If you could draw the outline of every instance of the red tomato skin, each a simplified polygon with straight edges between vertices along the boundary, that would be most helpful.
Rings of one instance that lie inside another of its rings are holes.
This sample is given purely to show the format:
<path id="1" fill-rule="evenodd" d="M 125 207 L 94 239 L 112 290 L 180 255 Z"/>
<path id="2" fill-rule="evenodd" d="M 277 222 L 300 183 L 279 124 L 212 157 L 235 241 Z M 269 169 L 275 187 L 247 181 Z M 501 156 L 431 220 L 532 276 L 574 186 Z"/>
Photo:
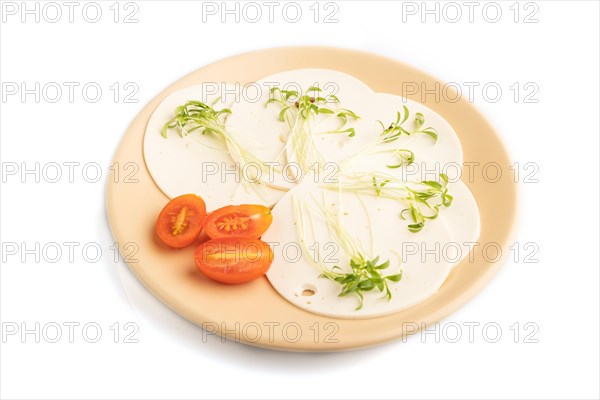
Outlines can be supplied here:
<path id="1" fill-rule="evenodd" d="M 261 237 L 271 224 L 272 218 L 271 210 L 265 206 L 257 205 L 244 204 L 242 205 L 231 205 L 220 208 L 211 212 L 204 221 L 204 230 L 211 239 L 226 238 L 244 238 L 255 239 Z"/>
<path id="2" fill-rule="evenodd" d="M 206 216 L 206 208 L 204 200 L 199 196 L 192 194 L 186 194 L 174 198 L 169 201 L 161 211 L 157 219 L 155 230 L 156 234 L 162 243 L 172 248 L 178 249 L 186 247 L 193 243 L 199 235 L 202 230 L 204 220 Z M 181 216 L 181 232 L 174 234 L 174 227 L 178 220 L 177 216 Z"/>
<path id="3" fill-rule="evenodd" d="M 273 254 L 272 250 L 268 244 L 258 239 L 230 238 L 213 239 L 199 245 L 195 253 L 195 259 L 198 270 L 208 277 L 219 282 L 229 284 L 239 284 L 248 282 L 256 279 L 264 275 L 268 270 L 273 260 Z"/>

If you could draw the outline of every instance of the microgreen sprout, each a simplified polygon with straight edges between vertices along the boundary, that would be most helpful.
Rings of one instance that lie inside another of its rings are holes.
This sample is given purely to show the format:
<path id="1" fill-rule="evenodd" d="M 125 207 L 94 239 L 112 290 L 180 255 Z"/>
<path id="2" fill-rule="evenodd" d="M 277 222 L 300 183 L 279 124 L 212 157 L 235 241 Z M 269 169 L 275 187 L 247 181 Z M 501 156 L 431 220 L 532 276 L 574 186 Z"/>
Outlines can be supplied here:
<path id="1" fill-rule="evenodd" d="M 415 155 L 413 154 L 415 153 L 410 150 L 406 149 L 399 148 L 401 149 L 396 149 L 392 151 L 392 154 L 396 156 L 399 160 L 398 164 L 391 165 L 387 165 L 387 167 L 393 169 L 401 167 L 403 165 L 408 165 L 413 163 L 415 159 Z"/>
<path id="2" fill-rule="evenodd" d="M 364 297 L 363 293 L 376 289 L 384 293 L 388 301 L 393 297 L 388 285 L 388 281 L 399 282 L 402 277 L 402 271 L 393 275 L 383 275 L 382 270 L 388 268 L 390 263 L 389 260 L 379 264 L 379 256 L 369 261 L 360 256 L 356 258 L 351 258 L 350 262 L 351 272 L 343 272 L 339 266 L 335 266 L 329 271 L 324 272 L 320 275 L 342 285 L 342 289 L 339 295 L 341 297 L 353 294 L 357 296 L 360 302 L 356 310 L 362 309 L 364 302 Z"/>
<path id="3" fill-rule="evenodd" d="M 383 138 L 384 142 L 391 142 L 397 140 L 402 135 L 425 134 L 433 138 L 437 143 L 438 135 L 434 127 L 427 127 L 423 129 L 422 128 L 425 122 L 424 117 L 422 113 L 416 113 L 414 122 L 415 128 L 414 130 L 408 130 L 403 127 L 403 125 L 408 119 L 410 115 L 407 106 L 403 106 L 403 114 L 399 111 L 397 111 L 396 120 L 387 127 L 380 121 L 378 121 L 384 131 L 380 134 Z"/>
<path id="4" fill-rule="evenodd" d="M 270 89 L 270 97 L 265 106 L 275 104 L 281 107 L 278 117 L 279 121 L 286 122 L 290 131 L 290 135 L 285 147 L 293 146 L 296 158 L 304 172 L 308 171 L 313 165 L 324 165 L 324 159 L 316 147 L 313 136 L 313 122 L 315 117 L 321 114 L 335 116 L 340 122 L 340 126 L 336 129 L 324 132 L 320 132 L 316 134 L 347 134 L 350 138 L 356 135 L 355 129 L 347 126 L 349 119 L 356 119 L 360 117 L 350 110 L 332 106 L 340 103 L 339 99 L 334 95 L 324 95 L 319 87 L 311 86 L 303 93 L 293 90 L 287 90 L 274 87 Z"/>
<path id="5" fill-rule="evenodd" d="M 283 123 L 286 119 L 286 114 L 291 116 L 288 123 L 291 129 L 293 128 L 294 112 L 297 117 L 307 120 L 314 116 L 321 114 L 335 115 L 340 120 L 341 125 L 338 129 L 321 133 L 347 133 L 351 137 L 355 136 L 356 131 L 352 128 L 343 129 L 346 127 L 349 118 L 355 120 L 361 118 L 352 111 L 344 108 L 333 109 L 330 104 L 339 104 L 340 102 L 338 97 L 334 95 L 322 95 L 322 89 L 316 86 L 311 86 L 302 94 L 295 90 L 285 90 L 278 87 L 274 87 L 270 89 L 270 97 L 265 106 L 267 106 L 272 103 L 278 104 L 281 108 L 278 118 Z"/>
<path id="6" fill-rule="evenodd" d="M 346 175 L 337 184 L 325 184 L 321 186 L 325 188 L 349 191 L 353 191 L 359 194 L 364 193 L 400 201 L 408 206 L 400 212 L 400 216 L 403 220 L 407 219 L 406 214 L 410 215 L 412 223 L 408 225 L 408 230 L 415 233 L 420 231 L 425 226 L 425 221 L 437 218 L 441 207 L 449 207 L 454 199 L 448 192 L 447 186 L 448 180 L 446 174 L 439 174 L 440 181 L 427 181 L 415 182 L 403 181 L 388 174 L 374 173 L 359 173 L 361 174 Z"/>
<path id="7" fill-rule="evenodd" d="M 381 180 L 380 178 L 379 182 L 373 175 L 372 180 L 374 189 L 377 196 L 380 196 L 382 188 L 388 183 L 390 182 L 390 179 Z"/>
<path id="8" fill-rule="evenodd" d="M 294 216 L 301 244 L 305 246 L 306 254 L 311 254 L 306 247 L 304 219 L 304 213 L 310 216 L 318 216 L 324 219 L 331 239 L 333 239 L 350 259 L 349 263 L 350 271 L 342 269 L 338 264 L 329 269 L 323 261 L 318 262 L 311 257 L 307 256 L 311 262 L 319 267 L 321 273 L 319 277 L 326 278 L 341 285 L 340 297 L 354 295 L 360 300 L 356 310 L 362 309 L 364 302 L 364 293 L 375 289 L 384 294 L 388 301 L 392 298 L 392 293 L 388 285 L 388 281 L 397 282 L 402 279 L 402 271 L 392 274 L 384 275 L 384 271 L 390 266 L 389 260 L 379 264 L 379 257 L 367 257 L 367 252 L 358 241 L 353 238 L 342 225 L 339 214 L 328 208 L 324 197 L 318 208 L 299 201 L 294 197 L 292 198 L 293 204 Z"/>
<path id="9" fill-rule="evenodd" d="M 224 123 L 221 118 L 230 114 L 232 110 L 225 108 L 217 111 L 209 105 L 200 101 L 191 100 L 181 106 L 178 106 L 175 110 L 173 118 L 163 125 L 161 134 L 164 138 L 168 138 L 168 130 L 176 128 L 179 128 L 179 132 L 182 137 L 186 136 L 193 132 L 198 130 L 202 134 L 214 134 L 222 137 L 224 129 Z"/>
<path id="10" fill-rule="evenodd" d="M 404 148 L 380 148 L 381 145 L 393 142 L 397 140 L 403 135 L 409 136 L 420 133 L 425 134 L 431 137 L 437 142 L 438 136 L 437 131 L 432 127 L 422 128 L 425 122 L 424 117 L 422 113 L 416 113 L 414 121 L 414 130 L 408 130 L 403 126 L 409 118 L 410 113 L 407 107 L 403 105 L 403 112 L 397 111 L 396 120 L 391 123 L 386 127 L 381 121 L 376 121 L 382 126 L 382 132 L 367 144 L 357 153 L 347 158 L 340 163 L 342 169 L 346 166 L 351 164 L 352 160 L 368 155 L 378 153 L 389 153 L 398 160 L 396 163 L 387 165 L 388 168 L 394 169 L 399 168 L 404 165 L 412 164 L 415 160 L 415 155 L 411 150 Z"/>
<path id="11" fill-rule="evenodd" d="M 228 146 L 239 158 L 244 165 L 251 162 L 261 167 L 263 172 L 268 171 L 266 165 L 253 154 L 242 146 L 237 140 L 235 136 L 226 130 L 224 123 L 227 116 L 231 113 L 231 109 L 225 108 L 217 111 L 211 106 L 203 102 L 194 100 L 190 100 L 183 105 L 179 106 L 175 109 L 173 118 L 164 124 L 161 131 L 161 135 L 166 139 L 168 136 L 168 131 L 172 129 L 178 129 L 180 135 L 184 137 L 194 132 L 197 132 L 203 135 L 213 135 L 222 139 Z"/>
<path id="12" fill-rule="evenodd" d="M 409 212 L 412 218 L 413 223 L 408 225 L 408 229 L 412 232 L 419 232 L 424 226 L 426 219 L 434 219 L 438 217 L 440 206 L 447 207 L 451 205 L 453 198 L 448 192 L 447 186 L 448 180 L 446 174 L 439 174 L 442 182 L 432 181 L 422 181 L 421 185 L 426 187 L 423 189 L 413 189 L 407 187 L 408 198 L 407 198 L 409 206 L 401 212 L 400 217 L 405 220 L 404 213 Z M 434 212 L 428 215 L 422 212 L 421 205 Z M 428 201 L 439 197 L 439 203 L 431 205 Z"/>

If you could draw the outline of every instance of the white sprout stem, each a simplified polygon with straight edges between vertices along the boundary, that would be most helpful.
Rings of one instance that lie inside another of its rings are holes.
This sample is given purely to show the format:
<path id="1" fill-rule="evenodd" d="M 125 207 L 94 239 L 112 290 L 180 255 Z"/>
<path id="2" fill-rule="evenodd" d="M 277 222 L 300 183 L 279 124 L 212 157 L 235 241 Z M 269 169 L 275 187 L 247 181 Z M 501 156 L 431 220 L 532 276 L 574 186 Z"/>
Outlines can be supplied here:
<path id="1" fill-rule="evenodd" d="M 340 161 L 339 166 L 339 172 L 345 171 L 346 167 L 350 165 L 352 161 L 373 154 L 374 149 L 380 144 L 383 143 L 381 136 L 379 136 L 369 142 L 358 152 Z"/>
<path id="2" fill-rule="evenodd" d="M 320 206 L 318 210 L 313 208 L 316 212 L 321 214 L 327 223 L 328 230 L 333 239 L 337 242 L 347 255 L 353 258 L 363 258 L 366 253 L 362 245 L 349 234 L 344 228 L 341 219 L 341 209 L 338 205 L 338 213 L 334 213 L 332 210 L 328 209 L 325 194 L 323 193 Z M 339 198 L 338 199 L 338 204 L 340 203 Z"/>
<path id="3" fill-rule="evenodd" d="M 329 270 L 327 266 L 321 261 L 321 257 L 317 256 L 318 261 L 314 258 L 309 256 L 310 250 L 306 244 L 305 221 L 303 208 L 305 207 L 305 203 L 299 203 L 294 194 L 292 197 L 292 204 L 297 233 L 300 240 L 300 244 L 302 248 L 303 253 L 305 254 L 305 258 L 309 260 L 313 266 L 317 268 L 321 273 L 325 272 Z M 313 232 L 313 239 L 315 238 L 314 225 L 311 217 L 311 225 Z"/>
<path id="4" fill-rule="evenodd" d="M 352 259 L 366 259 L 366 252 L 359 242 L 354 239 L 343 227 L 342 223 L 332 211 L 327 209 L 325 199 L 324 193 L 321 205 L 315 198 L 311 196 L 312 200 L 318 204 L 318 208 L 308 204 L 304 201 L 298 200 L 295 195 L 292 198 L 292 203 L 297 232 L 302 248 L 310 262 L 314 266 L 322 273 L 330 273 L 331 269 L 319 258 L 318 262 L 307 254 L 311 254 L 306 244 L 306 240 L 305 217 L 304 212 L 309 215 L 310 224 L 313 230 L 313 238 L 315 238 L 314 229 L 315 224 L 312 215 L 317 216 L 321 218 L 325 221 L 329 235 L 340 247 L 344 252 L 348 256 Z"/>

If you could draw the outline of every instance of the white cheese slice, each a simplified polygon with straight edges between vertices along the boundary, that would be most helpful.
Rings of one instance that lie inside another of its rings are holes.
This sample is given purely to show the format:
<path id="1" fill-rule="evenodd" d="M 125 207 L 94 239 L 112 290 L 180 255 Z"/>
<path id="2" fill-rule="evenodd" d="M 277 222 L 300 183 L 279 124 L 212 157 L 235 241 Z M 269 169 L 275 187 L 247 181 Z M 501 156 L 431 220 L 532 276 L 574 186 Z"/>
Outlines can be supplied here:
<path id="1" fill-rule="evenodd" d="M 401 220 L 399 215 L 404 206 L 398 201 L 366 195 L 360 197 L 353 193 L 333 191 L 319 188 L 308 178 L 286 194 L 273 209 L 273 223 L 262 238 L 273 246 L 275 257 L 272 265 L 267 274 L 269 280 L 278 293 L 296 306 L 311 312 L 337 318 L 367 318 L 390 314 L 419 303 L 436 292 L 445 280 L 453 264 L 441 257 L 439 251 L 429 253 L 436 246 L 445 246 L 453 241 L 452 233 L 441 219 L 428 221 L 422 231 L 417 234 L 408 231 L 406 221 Z M 341 285 L 328 279 L 319 277 L 321 270 L 310 260 L 315 260 L 317 249 L 319 258 L 330 268 L 337 265 L 349 271 L 349 258 L 333 240 L 324 221 L 315 214 L 305 214 L 302 220 L 296 219 L 294 211 L 294 200 L 299 204 L 315 204 L 323 200 L 326 208 L 339 215 L 343 226 L 355 240 L 362 243 L 369 257 L 380 256 L 380 261 L 390 260 L 390 267 L 382 272 L 393 275 L 402 269 L 403 276 L 400 282 L 388 282 L 393 296 L 389 302 L 382 293 L 375 290 L 365 293 L 363 309 L 355 310 L 359 302 L 354 295 L 339 297 Z M 400 264 L 397 255 L 408 251 L 411 255 L 407 262 Z M 298 224 L 304 224 L 305 237 L 299 237 Z M 414 250 L 414 244 L 418 247 L 418 256 Z"/>
<path id="2" fill-rule="evenodd" d="M 306 174 L 299 169 L 294 140 L 287 141 L 291 131 L 287 123 L 279 121 L 280 105 L 273 103 L 265 106 L 271 95 L 270 89 L 275 86 L 288 90 L 305 91 L 313 85 L 322 89 L 321 96 L 336 95 L 340 100 L 341 104 L 331 104 L 332 109 L 346 108 L 355 112 L 373 92 L 365 83 L 351 76 L 337 71 L 322 69 L 302 69 L 282 72 L 264 78 L 251 85 L 252 90 L 248 89 L 248 93 L 259 91 L 260 96 L 242 97 L 231 106 L 232 114 L 227 121 L 227 129 L 237 135 L 238 141 L 255 154 L 262 161 L 272 163 L 279 170 L 265 182 L 275 188 L 290 189 Z M 361 147 L 360 141 L 367 142 L 367 137 L 350 137 L 346 134 L 320 134 L 339 128 L 341 123 L 337 117 L 327 114 L 319 114 L 311 124 L 314 134 L 315 145 L 327 163 L 333 163 L 352 154 Z M 356 121 L 350 119 L 346 128 L 362 123 L 363 119 Z"/>
<path id="3" fill-rule="evenodd" d="M 203 85 L 196 85 L 173 92 L 160 103 L 150 118 L 144 135 L 143 150 L 146 165 L 154 181 L 161 191 L 170 198 L 189 193 L 200 195 L 206 202 L 208 211 L 230 204 L 238 204 L 250 199 L 254 203 L 272 206 L 282 196 L 283 192 L 248 183 L 251 179 L 246 179 L 245 175 L 251 175 L 237 168 L 222 138 L 209 134 L 192 133 L 183 137 L 174 129 L 168 132 L 168 139 L 161 135 L 162 126 L 172 118 L 175 108 L 184 104 L 189 100 L 200 100 L 210 105 L 220 97 L 220 93 L 208 95 L 203 92 Z M 227 108 L 231 102 L 219 101 L 214 105 L 215 109 Z M 226 91 L 231 92 L 234 88 L 228 85 Z M 250 195 L 255 190 L 261 194 Z"/>

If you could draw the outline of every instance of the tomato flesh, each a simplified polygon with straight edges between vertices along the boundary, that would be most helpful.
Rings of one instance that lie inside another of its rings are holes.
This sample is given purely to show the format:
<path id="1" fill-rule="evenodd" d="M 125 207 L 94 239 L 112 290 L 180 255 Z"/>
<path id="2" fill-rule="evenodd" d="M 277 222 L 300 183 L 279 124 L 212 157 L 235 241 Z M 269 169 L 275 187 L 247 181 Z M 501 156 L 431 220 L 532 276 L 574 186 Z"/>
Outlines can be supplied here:
<path id="1" fill-rule="evenodd" d="M 207 234 L 211 239 L 224 238 L 248 238 L 255 239 L 260 237 L 268 228 L 272 221 L 272 214 L 269 208 L 259 205 L 240 205 L 236 206 L 225 206 L 210 213 L 205 220 L 204 224 L 204 228 Z"/>
<path id="2" fill-rule="evenodd" d="M 156 233 L 163 243 L 172 248 L 183 248 L 193 243 L 200 233 L 202 229 L 204 219 L 206 215 L 206 208 L 205 203 L 202 198 L 193 194 L 186 194 L 172 199 L 162 210 L 158 217 L 156 225 Z"/>
<path id="3" fill-rule="evenodd" d="M 238 284 L 248 282 L 263 276 L 269 268 L 273 259 L 273 252 L 268 244 L 258 239 L 232 238 L 219 238 L 210 240 L 199 245 L 195 253 L 195 260 L 197 268 L 208 277 L 219 282 L 230 284 Z"/>

